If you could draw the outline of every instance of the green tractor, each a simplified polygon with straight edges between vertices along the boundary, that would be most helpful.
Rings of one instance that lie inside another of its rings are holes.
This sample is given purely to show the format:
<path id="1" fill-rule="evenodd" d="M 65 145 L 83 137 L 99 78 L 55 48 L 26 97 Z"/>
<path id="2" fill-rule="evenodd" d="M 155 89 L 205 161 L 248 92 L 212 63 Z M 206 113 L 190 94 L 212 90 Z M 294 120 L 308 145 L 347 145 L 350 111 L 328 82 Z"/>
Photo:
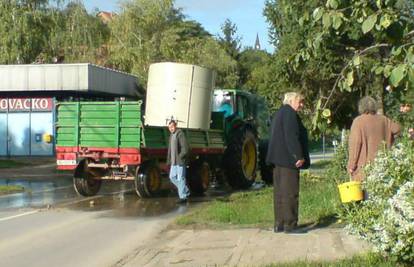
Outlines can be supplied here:
<path id="1" fill-rule="evenodd" d="M 170 134 L 166 126 L 166 119 L 173 115 L 182 123 L 180 127 L 186 135 L 189 146 L 188 185 L 192 194 L 201 196 L 208 188 L 211 177 L 223 178 L 233 189 L 247 189 L 255 182 L 257 169 L 260 169 L 261 179 L 269 185 L 272 181 L 272 171 L 265 163 L 269 130 L 269 115 L 264 99 L 245 91 L 230 89 L 215 89 L 211 99 L 211 92 L 214 86 L 214 73 L 208 69 L 193 65 L 164 62 L 154 64 L 150 72 L 144 109 L 142 101 L 70 101 L 57 103 L 56 116 L 56 148 L 57 168 L 61 170 L 72 170 L 74 174 L 74 187 L 81 196 L 92 196 L 99 192 L 102 181 L 133 181 L 138 195 L 143 198 L 158 196 L 162 192 L 174 188 L 167 177 L 169 171 L 166 162 Z"/>
<path id="2" fill-rule="evenodd" d="M 213 117 L 213 122 L 212 129 L 224 129 L 225 142 L 227 147 L 223 156 L 222 167 L 227 180 L 231 187 L 241 189 L 247 189 L 252 185 L 256 177 L 256 172 L 259 166 L 261 178 L 266 184 L 272 184 L 272 171 L 271 167 L 266 165 L 265 158 L 266 158 L 269 134 L 270 119 L 268 109 L 263 98 L 246 91 L 231 89 L 215 89 L 212 105 Z M 224 121 L 217 120 L 217 114 L 224 114 Z"/>

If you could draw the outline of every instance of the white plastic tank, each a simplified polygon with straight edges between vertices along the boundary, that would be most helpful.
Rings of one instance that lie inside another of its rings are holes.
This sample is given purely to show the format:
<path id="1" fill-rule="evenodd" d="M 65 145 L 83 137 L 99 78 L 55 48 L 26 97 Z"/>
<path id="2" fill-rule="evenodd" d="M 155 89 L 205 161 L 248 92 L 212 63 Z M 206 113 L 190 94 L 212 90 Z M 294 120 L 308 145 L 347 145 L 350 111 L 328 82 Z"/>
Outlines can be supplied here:
<path id="1" fill-rule="evenodd" d="M 200 66 L 177 63 L 166 62 L 164 63 L 155 63 L 150 66 L 145 107 L 145 124 L 153 126 L 167 126 L 169 120 L 173 119 L 177 121 L 179 128 L 187 128 L 208 130 L 210 125 L 211 115 L 211 103 L 215 79 L 215 73 L 211 70 Z"/>

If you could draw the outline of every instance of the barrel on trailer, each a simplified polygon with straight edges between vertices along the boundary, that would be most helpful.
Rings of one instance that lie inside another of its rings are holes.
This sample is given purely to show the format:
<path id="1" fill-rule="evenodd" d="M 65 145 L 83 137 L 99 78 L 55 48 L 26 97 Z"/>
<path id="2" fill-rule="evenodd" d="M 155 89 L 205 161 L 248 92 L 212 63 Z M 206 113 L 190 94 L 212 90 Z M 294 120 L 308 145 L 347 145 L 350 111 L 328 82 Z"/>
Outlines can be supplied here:
<path id="1" fill-rule="evenodd" d="M 169 120 L 173 119 L 178 122 L 177 127 L 184 129 L 194 129 L 209 130 L 211 119 L 211 103 L 215 79 L 215 74 L 213 70 L 195 65 L 167 62 L 162 63 L 156 63 L 151 65 L 149 71 L 145 108 L 145 125 L 166 127 Z"/>

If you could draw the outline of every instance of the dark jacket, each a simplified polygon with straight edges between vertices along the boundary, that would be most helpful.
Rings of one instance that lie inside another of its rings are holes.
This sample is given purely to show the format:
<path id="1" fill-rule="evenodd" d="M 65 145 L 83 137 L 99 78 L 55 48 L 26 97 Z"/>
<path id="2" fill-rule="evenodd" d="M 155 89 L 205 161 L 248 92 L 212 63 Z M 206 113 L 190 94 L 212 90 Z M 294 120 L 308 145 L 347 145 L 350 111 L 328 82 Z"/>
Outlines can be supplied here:
<path id="1" fill-rule="evenodd" d="M 184 133 L 181 129 L 177 129 L 176 131 L 177 139 L 177 145 L 178 147 L 176 151 L 177 151 L 176 157 L 177 161 L 177 165 L 186 165 L 189 152 L 189 149 L 185 134 Z M 171 164 L 171 142 L 172 134 L 170 134 L 168 148 L 167 160 L 167 164 Z"/>
<path id="2" fill-rule="evenodd" d="M 310 167 L 310 160 L 308 148 L 308 140 L 307 131 L 295 110 L 289 105 L 283 105 L 275 114 L 272 121 L 271 130 L 271 135 L 270 137 L 268 151 L 266 159 L 267 163 L 272 165 L 289 168 L 296 169 L 295 163 L 301 159 L 305 159 L 305 162 L 301 169 L 305 169 Z"/>

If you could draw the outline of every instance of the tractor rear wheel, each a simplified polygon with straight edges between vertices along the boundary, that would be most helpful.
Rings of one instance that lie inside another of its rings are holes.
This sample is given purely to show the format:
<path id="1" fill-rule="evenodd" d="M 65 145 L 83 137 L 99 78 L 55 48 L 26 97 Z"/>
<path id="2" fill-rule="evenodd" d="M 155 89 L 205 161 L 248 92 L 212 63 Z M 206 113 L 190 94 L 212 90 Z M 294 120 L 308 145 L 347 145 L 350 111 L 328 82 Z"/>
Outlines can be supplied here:
<path id="1" fill-rule="evenodd" d="M 96 195 L 99 191 L 102 183 L 102 180 L 98 179 L 89 172 L 89 169 L 87 165 L 87 161 L 85 160 L 81 160 L 75 170 L 74 175 L 73 182 L 75 190 L 77 193 L 83 196 L 92 196 Z"/>
<path id="2" fill-rule="evenodd" d="M 207 190 L 209 186 L 211 173 L 210 168 L 208 163 L 203 161 L 198 160 L 191 164 L 189 169 L 189 173 L 187 177 L 187 183 L 189 188 L 192 195 L 203 195 Z"/>
<path id="3" fill-rule="evenodd" d="M 225 174 L 226 174 L 227 180 L 231 187 L 238 189 L 248 189 L 253 183 L 255 181 L 257 164 L 257 143 L 254 133 L 248 129 L 239 129 L 234 135 L 232 139 L 229 143 L 225 152 L 223 161 Z"/>
<path id="4" fill-rule="evenodd" d="M 138 196 L 142 198 L 148 198 L 156 196 L 160 193 L 162 185 L 161 176 L 161 172 L 159 167 L 157 163 L 152 161 L 148 162 L 142 164 L 136 171 L 135 178 L 135 189 Z"/>

